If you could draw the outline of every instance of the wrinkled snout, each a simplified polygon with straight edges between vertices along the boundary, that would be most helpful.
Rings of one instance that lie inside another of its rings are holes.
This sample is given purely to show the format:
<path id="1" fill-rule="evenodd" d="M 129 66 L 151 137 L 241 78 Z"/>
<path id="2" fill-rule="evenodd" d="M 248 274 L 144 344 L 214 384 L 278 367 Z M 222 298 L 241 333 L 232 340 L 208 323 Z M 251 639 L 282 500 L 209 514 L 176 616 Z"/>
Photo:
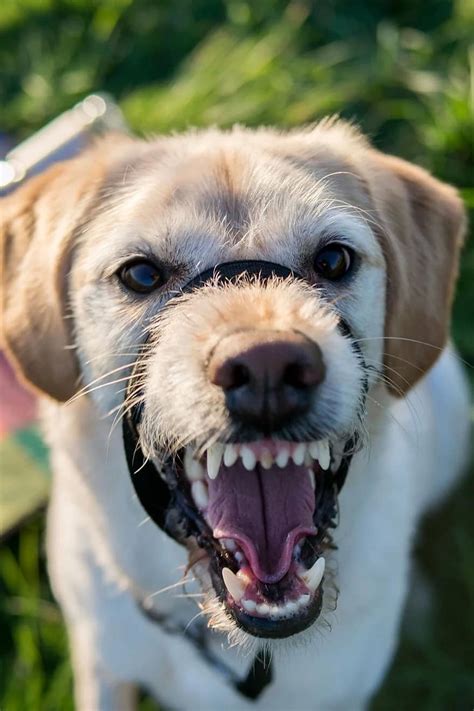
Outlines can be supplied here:
<path id="1" fill-rule="evenodd" d="M 224 391 L 227 409 L 233 418 L 243 424 L 255 426 L 267 433 L 277 430 L 309 411 L 316 388 L 324 380 L 325 368 L 319 345 L 295 331 L 247 330 L 234 333 L 221 340 L 211 355 L 208 365 L 208 374 L 210 382 Z"/>

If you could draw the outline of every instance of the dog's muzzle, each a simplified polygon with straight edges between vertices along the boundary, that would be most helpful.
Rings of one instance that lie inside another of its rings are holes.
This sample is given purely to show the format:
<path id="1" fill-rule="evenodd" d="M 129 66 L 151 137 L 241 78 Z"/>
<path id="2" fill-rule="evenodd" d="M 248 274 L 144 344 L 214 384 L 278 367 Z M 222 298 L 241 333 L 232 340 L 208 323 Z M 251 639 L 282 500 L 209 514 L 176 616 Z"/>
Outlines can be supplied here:
<path id="1" fill-rule="evenodd" d="M 176 541 L 184 545 L 192 540 L 209 560 L 209 574 L 215 591 L 227 615 L 245 631 L 257 637 L 274 638 L 286 637 L 306 629 L 321 614 L 324 571 L 324 552 L 333 546 L 330 530 L 337 526 L 337 497 L 344 483 L 357 442 L 357 435 L 350 436 L 336 455 L 326 444 L 325 455 L 314 460 L 313 469 L 295 459 L 285 464 L 256 465 L 255 471 L 244 462 L 228 461 L 221 470 L 208 473 L 209 508 L 205 516 L 186 474 L 185 451 L 164 455 L 159 464 L 144 456 L 140 439 L 140 426 L 144 406 L 143 402 L 126 411 L 123 421 L 123 440 L 131 480 L 139 501 L 152 521 Z M 265 261 L 251 260 L 224 263 L 200 273 L 185 285 L 181 293 L 186 294 L 207 285 L 239 284 L 253 278 L 264 284 L 272 279 L 305 281 L 303 277 L 285 266 Z M 262 533 L 260 524 L 254 524 L 257 513 L 243 512 L 239 503 L 241 495 L 257 507 L 263 504 L 272 518 L 272 538 L 265 542 L 266 530 Z M 350 342 L 360 368 L 362 392 L 367 391 L 366 370 L 362 353 L 347 324 L 339 318 L 338 329 Z M 318 379 L 317 355 L 310 361 L 311 369 L 297 374 L 312 386 Z M 137 393 L 137 380 L 143 362 L 140 356 L 130 377 L 126 398 Z M 217 518 L 221 528 L 233 531 L 231 541 L 227 533 L 215 532 Z M 265 376 L 279 377 L 277 369 L 265 372 Z M 223 371 L 215 377 L 227 378 L 225 358 Z M 179 295 L 164 308 L 173 309 Z M 248 499 L 250 491 L 257 491 L 255 501 Z M 264 545 L 268 545 L 262 558 L 260 554 Z M 297 354 L 302 352 L 298 342 Z"/>
<path id="2" fill-rule="evenodd" d="M 159 527 L 176 539 L 174 516 L 169 517 L 168 513 L 179 507 L 186 511 L 190 524 L 195 518 L 187 503 L 176 489 L 171 489 L 165 480 L 157 471 L 152 461 L 144 456 L 140 443 L 138 428 L 142 417 L 143 405 L 141 404 L 130 409 L 123 419 L 123 441 L 131 480 L 139 500 L 148 515 Z M 305 280 L 297 272 L 277 263 L 261 260 L 241 260 L 219 264 L 196 275 L 182 289 L 183 295 L 210 283 L 217 285 L 236 282 L 242 278 L 256 277 L 262 282 L 275 278 Z M 334 481 L 338 493 L 342 487 L 346 477 L 350 459 L 346 458 Z M 351 330 L 345 321 L 339 320 L 339 328 L 344 334 L 352 337 Z M 189 534 L 200 535 L 202 526 L 195 521 L 195 526 L 189 525 Z M 358 357 L 363 358 L 356 341 L 352 339 L 353 348 L 357 351 Z M 126 395 L 134 386 L 134 377 L 132 373 Z M 350 441 L 346 446 L 347 451 L 353 451 L 355 442 Z M 367 390 L 367 383 L 363 388 Z"/>

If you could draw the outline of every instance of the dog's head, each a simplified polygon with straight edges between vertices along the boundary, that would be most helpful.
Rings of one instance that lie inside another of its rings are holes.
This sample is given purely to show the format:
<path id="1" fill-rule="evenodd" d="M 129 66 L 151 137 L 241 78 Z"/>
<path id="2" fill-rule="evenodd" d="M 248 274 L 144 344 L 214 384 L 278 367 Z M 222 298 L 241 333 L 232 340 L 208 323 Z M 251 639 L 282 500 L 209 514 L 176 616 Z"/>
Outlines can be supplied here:
<path id="1" fill-rule="evenodd" d="M 139 442 L 171 493 L 164 527 L 190 550 L 190 561 L 209 596 L 209 608 L 217 624 L 226 618 L 257 637 L 285 637 L 308 627 L 321 612 L 325 559 L 331 548 L 331 528 L 336 525 L 337 487 L 364 427 L 366 393 L 381 382 L 393 397 L 403 397 L 434 362 L 445 343 L 463 225 L 463 209 L 456 192 L 418 168 L 373 150 L 353 128 L 338 122 L 325 122 L 310 130 L 281 134 L 270 130 L 193 133 L 149 142 L 112 136 L 75 160 L 55 166 L 2 202 L 4 342 L 26 381 L 57 400 L 72 398 L 82 386 L 104 414 L 116 417 L 140 409 Z M 264 260 L 281 266 L 223 279 L 216 276 L 183 293 L 184 286 L 198 274 L 228 261 Z"/>

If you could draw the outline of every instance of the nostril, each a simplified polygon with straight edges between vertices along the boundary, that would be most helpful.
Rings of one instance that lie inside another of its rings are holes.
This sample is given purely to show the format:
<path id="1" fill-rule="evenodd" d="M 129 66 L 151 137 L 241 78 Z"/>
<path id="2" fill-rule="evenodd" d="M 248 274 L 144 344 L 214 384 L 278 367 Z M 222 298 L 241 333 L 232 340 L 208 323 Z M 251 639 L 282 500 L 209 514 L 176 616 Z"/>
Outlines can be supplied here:
<path id="1" fill-rule="evenodd" d="M 230 391 L 235 390 L 248 384 L 251 380 L 251 372 L 248 366 L 243 362 L 232 359 L 225 359 L 222 361 L 218 359 L 211 362 L 209 369 L 209 375 L 212 383 L 220 387 L 225 391 Z"/>
<path id="2" fill-rule="evenodd" d="M 241 363 L 236 363 L 231 366 L 231 377 L 227 385 L 227 390 L 233 390 L 241 387 L 246 385 L 250 382 L 251 378 L 250 370 L 245 364 Z"/>
<path id="3" fill-rule="evenodd" d="M 289 363 L 284 369 L 282 377 L 282 381 L 284 384 L 298 389 L 307 387 L 306 380 L 304 376 L 304 368 L 298 363 Z"/>
<path id="4" fill-rule="evenodd" d="M 282 379 L 283 384 L 288 385 L 296 389 L 307 389 L 319 383 L 322 379 L 321 367 L 320 369 L 308 363 L 293 362 L 286 365 L 283 372 Z"/>

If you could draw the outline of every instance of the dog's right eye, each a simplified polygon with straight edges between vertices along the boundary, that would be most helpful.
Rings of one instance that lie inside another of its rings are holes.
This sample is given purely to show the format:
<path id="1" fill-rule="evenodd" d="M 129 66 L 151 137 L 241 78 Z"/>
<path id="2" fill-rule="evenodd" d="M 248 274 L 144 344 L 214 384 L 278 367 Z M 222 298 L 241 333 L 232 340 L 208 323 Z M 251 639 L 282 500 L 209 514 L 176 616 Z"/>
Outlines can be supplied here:
<path id="1" fill-rule="evenodd" d="M 129 289 L 135 292 L 145 294 L 150 293 L 164 284 L 166 279 L 163 273 L 153 262 L 143 259 L 130 262 L 120 268 L 118 275 L 121 282 Z"/>

